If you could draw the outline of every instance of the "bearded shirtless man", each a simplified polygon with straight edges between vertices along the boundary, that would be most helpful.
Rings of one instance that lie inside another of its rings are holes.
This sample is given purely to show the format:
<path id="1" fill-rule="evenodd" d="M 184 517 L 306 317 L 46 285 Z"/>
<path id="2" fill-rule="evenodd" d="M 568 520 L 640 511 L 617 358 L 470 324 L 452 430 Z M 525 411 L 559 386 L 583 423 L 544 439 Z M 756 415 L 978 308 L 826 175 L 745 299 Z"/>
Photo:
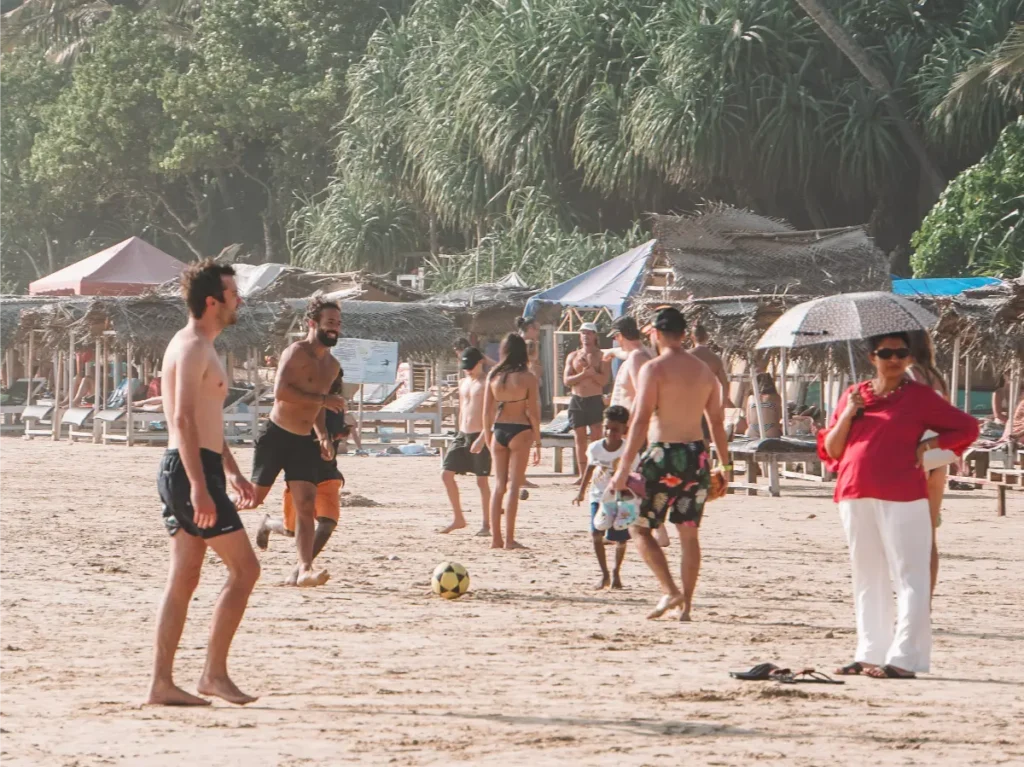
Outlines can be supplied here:
<path id="1" fill-rule="evenodd" d="M 326 570 L 313 571 L 316 502 L 318 470 L 321 460 L 330 461 L 334 458 L 334 445 L 326 426 L 326 410 L 337 412 L 345 408 L 345 400 L 341 395 L 329 393 L 340 369 L 340 364 L 328 351 L 337 343 L 341 330 L 341 316 L 339 304 L 316 297 L 310 301 L 306 314 L 308 329 L 307 337 L 290 345 L 281 356 L 274 389 L 275 402 L 267 424 L 257 440 L 253 464 L 253 481 L 256 493 L 254 506 L 259 506 L 265 499 L 282 470 L 296 509 L 295 538 L 299 566 L 286 583 L 303 587 L 321 586 L 330 578 Z"/>
<path id="2" fill-rule="evenodd" d="M 638 468 L 647 487 L 639 518 L 633 530 L 638 549 L 657 578 L 665 594 L 648 617 L 654 619 L 675 608 L 682 608 L 680 620 L 689 621 L 693 595 L 699 573 L 701 556 L 698 533 L 711 481 L 711 467 L 701 428 L 701 418 L 706 416 L 719 456 L 729 460 L 720 382 L 705 364 L 681 347 L 686 327 L 684 315 L 675 308 L 664 308 L 656 314 L 652 325 L 660 356 L 641 367 L 635 409 L 627 446 L 613 480 L 613 488 L 625 490 L 630 466 L 646 440 L 648 445 Z M 672 577 L 663 551 L 652 538 L 652 531 L 667 522 L 676 525 L 682 549 L 681 575 L 684 589 L 680 592 Z"/>
<path id="3" fill-rule="evenodd" d="M 604 359 L 598 344 L 597 327 L 595 323 L 583 323 L 580 328 L 581 347 L 568 356 L 563 377 L 564 385 L 571 390 L 572 395 L 568 409 L 569 426 L 573 430 L 577 463 L 580 473 L 576 485 L 581 482 L 586 473 L 588 444 L 600 438 L 604 409 L 603 390 L 609 379 L 610 366 Z"/>
<path id="4" fill-rule="evenodd" d="M 190 315 L 187 326 L 176 333 L 167 348 L 162 366 L 163 404 L 169 429 L 168 447 L 160 464 L 158 487 L 163 506 L 163 522 L 170 536 L 170 572 L 157 617 L 153 674 L 147 703 L 157 705 L 209 705 L 209 701 L 186 692 L 173 683 L 173 665 L 192 597 L 197 586 L 208 547 L 216 553 L 228 570 L 228 580 L 217 601 L 214 610 L 205 666 L 196 690 L 202 695 L 216 696 L 237 704 L 251 703 L 257 699 L 240 691 L 227 674 L 227 654 L 261 570 L 236 508 L 226 490 L 229 482 L 243 505 L 252 502 L 253 487 L 241 474 L 224 438 L 222 412 L 229 380 L 212 343 L 222 330 L 235 322 L 240 304 L 232 267 L 205 261 L 187 267 L 181 283 Z"/>

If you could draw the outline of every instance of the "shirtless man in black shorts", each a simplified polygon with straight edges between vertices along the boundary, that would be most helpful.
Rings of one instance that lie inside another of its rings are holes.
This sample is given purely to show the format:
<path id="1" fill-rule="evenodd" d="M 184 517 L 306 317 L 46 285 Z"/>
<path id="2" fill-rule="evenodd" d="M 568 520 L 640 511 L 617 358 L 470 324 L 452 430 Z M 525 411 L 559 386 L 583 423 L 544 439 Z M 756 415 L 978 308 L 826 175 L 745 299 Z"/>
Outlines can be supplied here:
<path id="1" fill-rule="evenodd" d="M 574 435 L 576 457 L 580 474 L 576 484 L 581 482 L 586 473 L 588 444 L 600 438 L 604 414 L 603 390 L 609 379 L 611 364 L 605 361 L 598 343 L 597 326 L 593 323 L 583 323 L 580 328 L 581 347 L 568 356 L 563 377 L 564 385 L 572 390 L 572 395 L 568 409 L 568 420 Z"/>
<path id="2" fill-rule="evenodd" d="M 216 696 L 240 705 L 257 699 L 240 691 L 227 674 L 227 654 L 261 570 L 235 506 L 226 490 L 229 482 L 242 504 L 251 503 L 255 489 L 242 475 L 224 439 L 222 409 L 229 380 L 212 343 L 222 330 L 236 321 L 237 308 L 241 305 L 231 267 L 207 261 L 190 265 L 183 275 L 182 284 L 190 316 L 187 326 L 175 334 L 165 353 L 162 370 L 163 404 L 169 429 L 169 446 L 161 462 L 157 485 L 163 505 L 163 522 L 170 536 L 170 573 L 158 612 L 153 674 L 147 703 L 157 705 L 210 705 L 208 700 L 190 694 L 173 684 L 173 664 L 192 597 L 197 586 L 208 546 L 220 557 L 228 571 L 228 580 L 215 605 L 205 667 L 196 689 L 201 695 Z"/>
<path id="3" fill-rule="evenodd" d="M 339 304 L 318 298 L 311 299 L 306 315 L 308 334 L 306 338 L 289 346 L 281 356 L 275 383 L 275 402 L 268 422 L 257 440 L 253 464 L 253 481 L 256 493 L 253 507 L 262 504 L 282 470 L 296 508 L 295 540 L 298 557 L 298 569 L 286 583 L 304 587 L 324 585 L 330 577 L 326 570 L 313 571 L 315 512 L 320 463 L 334 458 L 334 444 L 326 428 L 326 410 L 339 411 L 344 409 L 345 401 L 342 396 L 329 393 L 341 367 L 328 350 L 336 344 L 341 331 L 341 316 Z"/>

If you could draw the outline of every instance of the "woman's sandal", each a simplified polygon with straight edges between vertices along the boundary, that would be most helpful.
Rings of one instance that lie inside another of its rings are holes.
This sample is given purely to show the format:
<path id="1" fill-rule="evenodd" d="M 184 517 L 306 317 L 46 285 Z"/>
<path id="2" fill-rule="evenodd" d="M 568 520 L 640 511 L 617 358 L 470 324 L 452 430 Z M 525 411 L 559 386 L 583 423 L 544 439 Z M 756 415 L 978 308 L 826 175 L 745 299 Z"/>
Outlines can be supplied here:
<path id="1" fill-rule="evenodd" d="M 849 675 L 859 675 L 866 672 L 868 669 L 861 663 L 855 661 L 835 670 L 835 674 L 844 676 Z"/>
<path id="2" fill-rule="evenodd" d="M 866 671 L 865 675 L 878 679 L 916 679 L 916 673 L 903 670 L 891 665 L 884 665 Z"/>

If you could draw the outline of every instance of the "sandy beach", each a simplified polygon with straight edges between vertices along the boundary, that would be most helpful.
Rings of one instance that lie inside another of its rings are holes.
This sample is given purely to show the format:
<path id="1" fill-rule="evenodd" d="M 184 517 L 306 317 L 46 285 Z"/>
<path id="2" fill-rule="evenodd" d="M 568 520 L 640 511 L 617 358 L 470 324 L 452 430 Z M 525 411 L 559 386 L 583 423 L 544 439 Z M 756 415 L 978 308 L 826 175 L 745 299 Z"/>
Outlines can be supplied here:
<path id="1" fill-rule="evenodd" d="M 987 765 L 1024 763 L 1024 497 L 1011 493 L 1007 518 L 996 518 L 992 492 L 952 492 L 939 536 L 943 567 L 935 600 L 932 673 L 914 682 L 849 678 L 844 686 L 734 681 L 727 674 L 763 662 L 831 671 L 851 658 L 855 643 L 846 544 L 828 489 L 788 482 L 782 499 L 731 496 L 708 507 L 702 531 L 704 565 L 691 624 L 643 619 L 658 597 L 654 579 L 631 546 L 623 572 L 624 592 L 591 592 L 597 573 L 583 509 L 573 508 L 568 481 L 539 471 L 538 488 L 520 508 L 519 538 L 530 551 L 490 551 L 487 540 L 472 536 L 481 520 L 473 482 L 460 482 L 472 527 L 445 537 L 435 533 L 450 520 L 436 458 L 341 458 L 349 490 L 382 505 L 345 508 L 340 526 L 321 560 L 334 577 L 322 590 L 300 590 L 278 586 L 293 560 L 292 541 L 276 537 L 260 558 L 264 570 L 232 650 L 232 673 L 239 686 L 261 698 L 244 710 L 219 702 L 205 711 L 142 707 L 150 670 L 153 618 L 166 575 L 167 545 L 154 484 L 160 450 L 2 439 L 1 504 L 2 692 L 0 756 L 5 766 L 90 767 L 97 765 L 448 765 L 746 765 L 762 760 L 791 765 Z M 189 616 L 177 662 L 177 683 L 194 691 L 203 656 L 211 609 L 225 573 L 211 554 Z M 448 603 L 429 592 L 430 570 L 445 558 L 460 562 L 471 572 L 472 593 Z M 246 528 L 253 537 L 262 513 L 246 513 Z M 238 461 L 248 469 L 253 450 L 241 447 Z M 280 511 L 280 485 L 267 506 Z"/>

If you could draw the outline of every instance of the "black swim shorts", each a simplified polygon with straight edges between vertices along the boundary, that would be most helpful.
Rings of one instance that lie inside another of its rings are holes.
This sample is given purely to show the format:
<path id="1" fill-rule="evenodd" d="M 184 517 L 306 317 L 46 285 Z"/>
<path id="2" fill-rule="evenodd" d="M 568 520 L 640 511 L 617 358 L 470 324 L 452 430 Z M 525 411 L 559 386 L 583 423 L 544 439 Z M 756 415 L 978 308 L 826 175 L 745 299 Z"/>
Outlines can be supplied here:
<path id="1" fill-rule="evenodd" d="M 268 420 L 256 442 L 253 462 L 252 481 L 255 485 L 266 487 L 272 486 L 283 469 L 286 482 L 301 481 L 316 484 L 319 480 L 322 461 L 319 444 L 312 433 L 301 435 L 288 431 Z"/>
<path id="2" fill-rule="evenodd" d="M 486 478 L 491 473 L 492 459 L 489 449 L 485 446 L 480 453 L 473 453 L 470 448 L 479 436 L 480 432 L 474 433 L 459 432 L 446 452 L 443 462 L 443 469 L 458 474 L 468 474 Z"/>
<path id="3" fill-rule="evenodd" d="M 710 461 L 704 441 L 683 443 L 668 443 L 656 442 L 649 445 L 637 469 L 644 479 L 646 496 L 641 505 L 640 515 L 637 521 L 638 525 L 655 529 L 665 523 L 667 517 L 669 523 L 696 527 L 700 526 L 710 485 Z"/>
<path id="4" fill-rule="evenodd" d="M 194 523 L 194 511 L 191 501 L 191 485 L 177 449 L 167 449 L 162 459 L 158 476 L 158 491 L 163 504 L 162 518 L 168 533 L 173 536 L 181 529 L 189 535 L 207 539 L 245 529 L 234 503 L 227 494 L 227 484 L 221 454 L 205 449 L 199 449 L 207 489 L 216 507 L 216 520 L 212 527 L 200 529 Z"/>
<path id="5" fill-rule="evenodd" d="M 604 399 L 601 394 L 586 397 L 572 396 L 568 408 L 568 420 L 570 428 L 575 429 L 603 423 Z"/>

